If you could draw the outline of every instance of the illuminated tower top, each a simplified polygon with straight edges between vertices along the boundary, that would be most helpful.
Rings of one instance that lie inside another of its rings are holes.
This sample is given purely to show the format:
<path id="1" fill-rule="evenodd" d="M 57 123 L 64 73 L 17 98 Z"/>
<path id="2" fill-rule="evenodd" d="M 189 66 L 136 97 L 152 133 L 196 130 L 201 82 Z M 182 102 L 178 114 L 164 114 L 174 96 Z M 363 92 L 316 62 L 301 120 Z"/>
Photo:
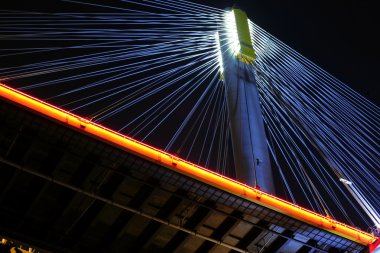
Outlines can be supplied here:
<path id="1" fill-rule="evenodd" d="M 226 23 L 225 25 L 227 29 L 231 47 L 234 52 L 239 59 L 247 63 L 251 62 L 256 59 L 255 51 L 254 51 L 249 29 L 248 20 L 246 13 L 240 9 L 233 9 L 228 15 L 226 19 L 225 18 Z"/>

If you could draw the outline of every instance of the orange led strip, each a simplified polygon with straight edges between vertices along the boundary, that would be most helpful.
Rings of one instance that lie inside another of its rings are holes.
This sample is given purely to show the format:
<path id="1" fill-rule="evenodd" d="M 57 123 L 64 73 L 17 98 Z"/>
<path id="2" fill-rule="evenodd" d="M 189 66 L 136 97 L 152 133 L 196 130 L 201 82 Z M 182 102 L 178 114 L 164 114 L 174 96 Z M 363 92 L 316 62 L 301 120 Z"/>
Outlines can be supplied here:
<path id="1" fill-rule="evenodd" d="M 371 234 L 367 233 L 311 211 L 236 181 L 191 163 L 180 158 L 152 147 L 85 119 L 39 100 L 21 92 L 6 86 L 0 83 L 0 96 L 39 113 L 49 118 L 56 120 L 63 124 L 74 128 L 83 133 L 107 142 L 136 155 L 172 170 L 228 192 L 283 214 L 312 225 L 316 227 L 364 245 L 368 246 L 375 242 L 378 238 Z"/>

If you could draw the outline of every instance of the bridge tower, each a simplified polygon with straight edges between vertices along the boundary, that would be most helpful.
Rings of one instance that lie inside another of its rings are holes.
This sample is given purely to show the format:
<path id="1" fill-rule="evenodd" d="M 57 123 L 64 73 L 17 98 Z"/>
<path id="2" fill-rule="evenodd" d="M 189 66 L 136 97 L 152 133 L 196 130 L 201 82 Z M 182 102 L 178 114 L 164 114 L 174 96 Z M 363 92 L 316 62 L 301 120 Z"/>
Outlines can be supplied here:
<path id="1" fill-rule="evenodd" d="M 218 31 L 217 38 L 217 43 L 220 53 L 219 57 L 221 73 L 225 86 L 229 120 L 229 124 L 232 140 L 234 160 L 237 179 L 242 182 L 252 186 L 258 187 L 264 191 L 274 195 L 275 191 L 271 166 L 263 120 L 261 112 L 259 96 L 255 76 L 255 62 L 256 58 L 252 43 L 248 21 L 246 13 L 240 9 L 233 9 L 226 15 L 223 27 Z"/>

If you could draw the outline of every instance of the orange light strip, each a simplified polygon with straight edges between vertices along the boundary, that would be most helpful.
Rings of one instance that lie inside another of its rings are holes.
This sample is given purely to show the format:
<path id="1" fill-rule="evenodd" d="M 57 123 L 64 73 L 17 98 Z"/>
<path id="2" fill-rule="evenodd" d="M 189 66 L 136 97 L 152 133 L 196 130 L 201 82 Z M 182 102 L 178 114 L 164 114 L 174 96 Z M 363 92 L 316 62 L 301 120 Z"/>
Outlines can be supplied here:
<path id="1" fill-rule="evenodd" d="M 74 128 L 83 133 L 107 142 L 157 164 L 215 187 L 278 212 L 332 233 L 364 245 L 369 246 L 378 239 L 374 235 L 367 233 L 311 211 L 241 183 L 191 163 L 180 158 L 152 147 L 97 124 L 44 102 L 0 83 L 0 96 L 57 121 L 63 124 Z"/>

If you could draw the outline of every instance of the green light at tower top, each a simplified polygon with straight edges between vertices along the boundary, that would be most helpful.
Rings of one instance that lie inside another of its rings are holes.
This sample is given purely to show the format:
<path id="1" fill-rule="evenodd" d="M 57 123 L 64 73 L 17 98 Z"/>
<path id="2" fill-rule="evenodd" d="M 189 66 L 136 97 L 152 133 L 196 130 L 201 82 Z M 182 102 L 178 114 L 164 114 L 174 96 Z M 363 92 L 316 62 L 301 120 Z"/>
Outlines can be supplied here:
<path id="1" fill-rule="evenodd" d="M 234 18 L 237 36 L 240 45 L 240 49 L 238 53 L 238 55 L 239 59 L 251 61 L 256 59 L 255 51 L 254 51 L 249 28 L 248 19 L 246 13 L 240 9 L 233 9 L 232 11 Z"/>

